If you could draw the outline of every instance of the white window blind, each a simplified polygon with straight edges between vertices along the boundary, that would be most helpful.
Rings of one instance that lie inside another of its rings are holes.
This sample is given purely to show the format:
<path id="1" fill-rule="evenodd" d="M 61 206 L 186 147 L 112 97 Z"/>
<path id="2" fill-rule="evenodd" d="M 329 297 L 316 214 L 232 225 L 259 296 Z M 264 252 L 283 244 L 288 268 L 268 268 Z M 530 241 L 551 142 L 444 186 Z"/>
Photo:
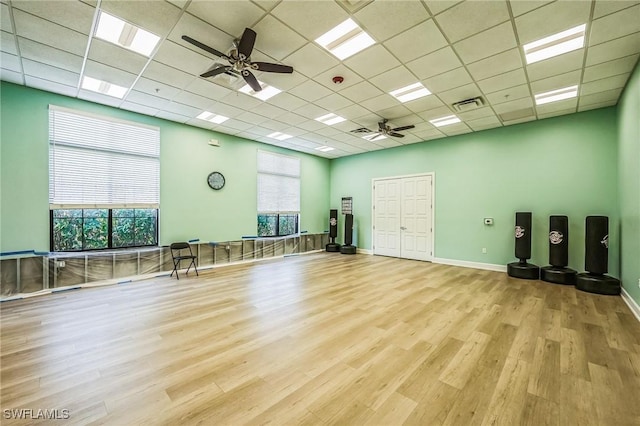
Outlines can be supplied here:
<path id="1" fill-rule="evenodd" d="M 257 202 L 258 206 L 258 212 L 265 213 L 299 212 L 300 208 L 300 162 L 299 158 L 291 157 L 266 151 L 258 150 L 258 198 Z"/>
<path id="2" fill-rule="evenodd" d="M 159 128 L 95 115 L 83 112 L 49 105 L 49 201 L 52 208 L 67 207 L 142 207 L 157 208 L 159 204 L 160 155 L 160 141 Z"/>

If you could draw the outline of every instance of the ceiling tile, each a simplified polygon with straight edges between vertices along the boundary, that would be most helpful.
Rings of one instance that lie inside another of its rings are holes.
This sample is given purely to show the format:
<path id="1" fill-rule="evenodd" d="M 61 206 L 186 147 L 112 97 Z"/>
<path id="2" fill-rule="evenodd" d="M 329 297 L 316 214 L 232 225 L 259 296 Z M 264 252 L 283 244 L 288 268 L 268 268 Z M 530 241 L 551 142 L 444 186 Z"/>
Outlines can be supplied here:
<path id="1" fill-rule="evenodd" d="M 329 111 L 336 111 L 339 109 L 347 107 L 353 104 L 350 100 L 334 92 L 333 94 L 315 101 L 313 102 L 317 105 Z"/>
<path id="2" fill-rule="evenodd" d="M 368 78 L 372 77 L 392 68 L 399 66 L 400 62 L 394 57 L 381 45 L 374 45 L 345 60 L 344 64 L 363 77 Z"/>
<path id="3" fill-rule="evenodd" d="M 579 105 L 578 110 L 580 112 L 590 110 L 607 107 L 611 106 L 616 105 L 617 101 L 618 100 L 609 100 L 611 101 L 607 101 L 599 103 L 591 104 Z"/>
<path id="4" fill-rule="evenodd" d="M 518 86 L 512 87 L 492 93 L 486 95 L 487 101 L 494 105 L 496 105 L 505 102 L 532 96 L 531 95 L 528 83 Z"/>
<path id="5" fill-rule="evenodd" d="M 561 55 L 545 60 L 537 62 L 527 66 L 527 73 L 531 81 L 539 80 L 545 78 L 555 75 L 562 74 L 571 71 L 581 69 L 584 59 L 584 49 L 580 49 L 575 51 Z"/>
<path id="6" fill-rule="evenodd" d="M 442 137 L 445 135 L 444 134 L 435 128 L 431 127 L 433 128 L 427 130 L 423 130 L 419 132 L 414 133 L 417 137 L 423 140 L 428 140 L 436 138 Z"/>
<path id="7" fill-rule="evenodd" d="M 418 80 L 406 67 L 400 66 L 372 78 L 369 81 L 383 91 L 388 92 L 416 83 Z"/>
<path id="8" fill-rule="evenodd" d="M 0 31 L 0 50 L 10 54 L 17 55 L 16 43 L 16 39 L 14 35 L 4 31 Z M 35 43 L 38 44 L 40 43 Z"/>
<path id="9" fill-rule="evenodd" d="M 185 91 L 183 91 L 173 98 L 174 101 L 183 104 L 192 106 L 201 110 L 206 110 L 216 102 L 211 99 L 192 93 Z"/>
<path id="10" fill-rule="evenodd" d="M 250 27 L 265 15 L 265 11 L 253 3 L 244 1 L 225 1 L 219 0 L 214 3 L 203 1 L 197 1 L 191 2 L 187 9 L 189 13 L 197 16 L 214 26 L 230 35 L 234 38 L 240 38 L 245 28 Z M 259 44 L 260 35 L 258 33 L 256 44 Z"/>
<path id="11" fill-rule="evenodd" d="M 161 45 L 153 60 L 194 75 L 199 75 L 211 68 L 215 62 L 211 58 L 203 55 L 174 42 L 167 41 Z M 225 60 L 220 60 L 216 62 L 225 65 L 229 65 Z"/>
<path id="12" fill-rule="evenodd" d="M 594 12 L 593 19 L 596 19 L 606 15 L 608 15 L 619 10 L 628 8 L 634 4 L 638 2 L 637 1 L 622 0 L 624 1 L 608 0 L 596 0 Z"/>
<path id="13" fill-rule="evenodd" d="M 119 69 L 90 60 L 87 60 L 85 66 L 84 75 L 124 87 L 129 89 L 136 79 L 136 75 Z"/>
<path id="14" fill-rule="evenodd" d="M 322 84 L 328 88 L 337 92 L 339 92 L 364 80 L 361 77 L 343 64 L 340 64 L 314 77 L 314 80 Z M 333 82 L 333 77 L 340 76 L 345 80 L 341 83 L 337 84 Z"/>
<path id="15" fill-rule="evenodd" d="M 243 110 L 251 110 L 264 102 L 257 98 L 247 94 L 239 92 L 231 92 L 226 96 L 221 99 L 220 98 L 220 102 L 239 108 Z"/>
<path id="16" fill-rule="evenodd" d="M 311 119 L 297 125 L 297 127 L 301 128 L 310 132 L 319 130 L 320 129 L 325 127 L 325 125 L 313 119 Z"/>
<path id="17" fill-rule="evenodd" d="M 522 63 L 520 49 L 515 48 L 467 65 L 470 74 L 477 80 L 483 79 L 522 67 Z"/>
<path id="18" fill-rule="evenodd" d="M 316 135 L 323 136 L 329 138 L 336 135 L 344 133 L 342 131 L 331 126 L 330 126 L 323 125 L 323 127 L 318 129 L 314 132 Z"/>
<path id="19" fill-rule="evenodd" d="M 288 91 L 292 88 L 297 86 L 308 80 L 307 77 L 294 70 L 294 72 L 290 74 L 286 73 L 261 73 L 260 80 L 264 82 L 283 91 Z"/>
<path id="20" fill-rule="evenodd" d="M 614 89 L 606 91 L 602 92 L 599 92 L 592 94 L 579 97 L 579 106 L 583 106 L 592 104 L 596 104 L 608 102 L 617 101 L 623 89 Z"/>
<path id="21" fill-rule="evenodd" d="M 449 107 L 445 106 L 440 107 L 429 110 L 417 114 L 426 121 L 427 121 L 448 116 L 454 114 Z M 420 133 L 418 131 L 416 134 Z"/>
<path id="22" fill-rule="evenodd" d="M 315 76 L 335 66 L 339 63 L 337 59 L 328 53 L 323 49 L 311 43 L 308 43 L 303 47 L 284 59 L 284 63 L 291 66 L 297 71 L 309 77 Z"/>
<path id="23" fill-rule="evenodd" d="M 527 83 L 527 80 L 523 69 L 521 68 L 509 72 L 482 80 L 477 83 L 478 85 L 484 93 L 490 93 Z"/>
<path id="24" fill-rule="evenodd" d="M 22 72 L 22 66 L 20 60 L 18 56 L 2 52 L 0 55 L 0 63 L 4 69 L 7 69 L 11 71 L 18 72 Z"/>
<path id="25" fill-rule="evenodd" d="M 588 95 L 599 92 L 615 89 L 621 88 L 625 87 L 626 83 L 629 78 L 630 74 L 622 74 L 606 78 L 585 83 L 580 86 L 580 95 L 583 96 Z"/>
<path id="26" fill-rule="evenodd" d="M 429 15 L 421 2 L 411 1 L 396 2 L 390 1 L 373 1 L 355 14 L 356 21 L 360 23 L 364 30 L 379 42 L 381 42 L 404 31 L 429 18 Z"/>
<path id="27" fill-rule="evenodd" d="M 418 78 L 425 79 L 442 73 L 459 67 L 462 65 L 453 50 L 449 46 L 442 49 L 424 56 L 408 63 L 407 66 Z"/>
<path id="28" fill-rule="evenodd" d="M 557 89 L 565 88 L 570 86 L 579 85 L 581 74 L 581 70 L 577 70 L 571 72 L 536 81 L 531 83 L 531 89 L 534 95 Z"/>
<path id="29" fill-rule="evenodd" d="M 247 111 L 245 111 L 237 117 L 239 120 L 255 125 L 253 126 L 263 123 L 269 119 L 260 115 Z M 267 133 L 268 134 L 272 132 Z"/>
<path id="30" fill-rule="evenodd" d="M 640 31 L 640 5 L 631 7 L 593 21 L 589 41 L 590 45 L 594 45 L 608 41 Z"/>
<path id="31" fill-rule="evenodd" d="M 211 110 L 210 112 L 221 115 L 231 118 L 237 117 L 245 112 L 245 111 L 239 108 L 220 102 L 210 106 Z M 253 112 L 257 112 L 260 106 L 255 108 Z"/>
<path id="32" fill-rule="evenodd" d="M 289 89 L 289 93 L 299 97 L 304 100 L 311 102 L 323 97 L 325 97 L 331 94 L 331 90 L 330 90 L 316 82 L 311 80 L 308 80 L 303 83 L 290 90 Z"/>
<path id="33" fill-rule="evenodd" d="M 450 42 L 455 42 L 485 30 L 510 19 L 508 10 L 504 1 L 473 1 L 461 3 L 447 10 L 440 14 L 435 18 Z"/>
<path id="34" fill-rule="evenodd" d="M 301 1 L 283 1 L 271 11 L 272 14 L 309 40 L 314 40 L 350 17 L 336 2 L 325 1 L 313 2 L 314 7 L 313 25 L 309 25 L 309 3 Z"/>
<path id="35" fill-rule="evenodd" d="M 265 102 L 253 109 L 252 112 L 271 119 L 275 119 L 280 116 L 288 112 L 280 108 Z"/>
<path id="36" fill-rule="evenodd" d="M 521 46 L 526 44 L 585 23 L 589 20 L 591 2 L 583 1 L 557 1 L 515 18 L 515 24 Z"/>
<path id="37" fill-rule="evenodd" d="M 184 89 L 189 92 L 203 96 L 209 99 L 219 100 L 233 92 L 229 89 L 214 83 L 207 79 L 198 77 L 191 80 L 191 82 L 186 85 Z"/>
<path id="38" fill-rule="evenodd" d="M 134 90 L 131 90 L 127 96 L 125 100 L 137 104 L 153 108 L 157 110 L 163 109 L 170 101 L 166 99 L 159 97 L 151 95 L 147 93 Z"/>
<path id="39" fill-rule="evenodd" d="M 390 95 L 385 93 L 376 97 L 360 102 L 360 105 L 367 109 L 371 111 L 375 111 L 382 110 L 388 108 L 393 107 L 399 104 L 399 103 L 395 98 Z"/>
<path id="40" fill-rule="evenodd" d="M 384 46 L 395 56 L 402 61 L 405 62 L 415 59 L 442 48 L 448 44 L 446 40 L 432 19 L 430 19 L 384 42 Z"/>
<path id="41" fill-rule="evenodd" d="M 146 115 L 151 116 L 155 116 L 159 111 L 158 109 L 150 107 L 144 105 L 140 105 L 132 102 L 124 101 L 120 106 L 120 108 L 126 110 Z"/>
<path id="42" fill-rule="evenodd" d="M 132 24 L 140 27 L 161 37 L 165 37 L 174 26 L 180 15 L 181 10 L 170 3 L 150 0 L 141 1 L 102 0 L 100 4 L 101 9 L 113 14 Z"/>
<path id="43" fill-rule="evenodd" d="M 336 114 L 349 120 L 353 120 L 371 114 L 369 110 L 361 106 L 356 104 L 351 105 L 344 108 L 340 109 L 335 112 Z"/>
<path id="44" fill-rule="evenodd" d="M 434 77 L 424 80 L 423 83 L 427 89 L 428 89 L 433 93 L 438 93 L 444 91 L 470 83 L 473 81 L 471 77 L 464 67 L 461 67 L 454 70 L 446 72 Z"/>
<path id="45" fill-rule="evenodd" d="M 425 3 L 432 14 L 434 15 L 438 14 L 455 5 L 461 2 L 463 0 L 452 0 L 454 1 L 446 0 L 424 0 Z"/>
<path id="46" fill-rule="evenodd" d="M 93 39 L 91 45 L 88 58 L 94 61 L 135 74 L 139 74 L 147 62 L 147 58 L 143 56 L 126 49 L 121 48 L 113 44 L 97 39 Z"/>
<path id="47" fill-rule="evenodd" d="M 585 68 L 583 78 L 584 83 L 616 75 L 628 73 L 633 70 L 634 67 L 638 60 L 639 54 L 634 55 L 606 62 Z"/>
<path id="48" fill-rule="evenodd" d="M 46 17 L 47 21 L 55 23 L 83 34 L 88 35 L 90 34 L 95 8 L 83 3 L 76 2 L 56 1 L 17 1 L 13 0 L 11 4 L 14 9 L 18 9 L 27 12 L 31 15 L 36 16 Z"/>
<path id="49" fill-rule="evenodd" d="M 367 81 L 363 81 L 358 83 L 353 86 L 340 90 L 340 94 L 353 101 L 357 103 L 367 99 L 370 99 L 376 96 L 383 94 L 383 92 L 377 88 Z"/>
<path id="50" fill-rule="evenodd" d="M 0 30 L 8 32 L 13 33 L 13 27 L 11 23 L 10 14 L 8 6 L 5 4 L 0 4 Z"/>
<path id="51" fill-rule="evenodd" d="M 480 90 L 476 84 L 469 84 L 447 91 L 438 94 L 438 97 L 446 104 L 450 105 L 457 102 L 464 100 L 473 98 L 482 95 Z"/>
<path id="52" fill-rule="evenodd" d="M 510 0 L 510 5 L 512 10 L 513 16 L 519 16 L 534 9 L 538 8 L 545 5 L 545 4 L 549 3 L 554 0 Z"/>
<path id="53" fill-rule="evenodd" d="M 557 111 L 553 111 L 545 113 L 538 113 L 538 119 L 542 119 L 555 117 L 568 114 L 574 113 L 576 112 L 576 108 L 569 108 L 571 109 L 566 109 Z"/>
<path id="54" fill-rule="evenodd" d="M 79 79 L 79 74 L 34 61 L 25 59 L 22 62 L 25 75 L 41 78 L 42 76 L 46 80 L 59 83 L 68 86 L 77 87 Z"/>
<path id="55" fill-rule="evenodd" d="M 277 118 L 278 121 L 285 123 L 291 126 L 295 126 L 306 121 L 306 118 L 297 114 L 290 112 L 288 112 L 278 117 Z"/>
<path id="56" fill-rule="evenodd" d="M 183 88 L 189 84 L 193 80 L 193 76 L 184 72 L 160 63 L 156 61 L 152 61 L 144 71 L 143 76 L 152 80 L 159 81 L 178 88 Z"/>
<path id="57" fill-rule="evenodd" d="M 86 90 L 80 90 L 77 97 L 81 99 L 100 104 L 109 105 L 107 106 L 117 107 L 121 102 L 121 100 L 117 98 L 105 95 L 99 93 Z"/>
<path id="58" fill-rule="evenodd" d="M 516 47 L 516 42 L 511 22 L 506 22 L 497 26 L 459 42 L 454 45 L 454 49 L 465 63 L 472 63 L 512 48 Z"/>
<path id="59" fill-rule="evenodd" d="M 234 37 L 228 34 L 197 18 L 192 15 L 186 13 L 181 16 L 176 25 L 169 35 L 168 39 L 192 50 L 197 53 L 202 54 L 208 57 L 217 59 L 217 57 L 181 39 L 181 36 L 186 35 L 206 45 L 226 54 L 231 48 Z"/>
<path id="60" fill-rule="evenodd" d="M 280 1 L 281 0 L 250 0 L 266 11 L 269 11 L 273 9 Z"/>
<path id="61" fill-rule="evenodd" d="M 72 30 L 39 18 L 33 16 L 18 10 L 13 11 L 16 27 L 16 31 L 17 35 L 31 40 L 75 54 L 80 56 L 84 56 L 87 43 L 87 36 Z"/>
<path id="62" fill-rule="evenodd" d="M 560 111 L 564 111 L 570 109 L 574 112 L 576 111 L 578 102 L 578 98 L 570 98 L 572 99 L 561 100 L 563 101 L 552 102 L 541 105 L 537 105 L 536 108 L 537 113 L 540 117 L 541 114 L 548 115 L 546 114 L 556 113 Z"/>
<path id="63" fill-rule="evenodd" d="M 468 133 L 472 131 L 465 123 L 459 123 L 455 124 L 441 127 L 440 130 L 443 133 L 448 136 L 452 136 L 457 135 Z"/>
<path id="64" fill-rule="evenodd" d="M 623 37 L 588 48 L 586 65 L 588 66 L 631 55 L 640 52 L 640 32 Z"/>
<path id="65" fill-rule="evenodd" d="M 322 116 L 327 114 L 328 112 L 323 108 L 313 104 L 307 104 L 303 106 L 296 109 L 296 113 L 305 117 L 309 119 L 314 119 Z"/>
<path id="66" fill-rule="evenodd" d="M 171 102 L 163 106 L 162 110 L 170 113 L 179 114 L 186 117 L 194 118 L 198 116 L 202 112 L 200 109 L 187 105 L 176 102 Z"/>
<path id="67" fill-rule="evenodd" d="M 30 59 L 70 71 L 75 72 L 79 74 L 82 68 L 83 58 L 79 56 L 23 38 L 19 38 L 21 54 L 23 58 Z"/>
<path id="68" fill-rule="evenodd" d="M 20 73 L 9 70 L 2 68 L 0 68 L 0 80 L 21 85 L 25 83 L 23 81 L 23 77 L 22 73 Z"/>
<path id="69" fill-rule="evenodd" d="M 475 120 L 481 118 L 491 117 L 495 117 L 495 114 L 491 108 L 487 106 L 481 107 L 474 110 L 463 112 L 457 112 L 456 115 L 462 120 L 466 122 L 471 120 Z"/>
<path id="70" fill-rule="evenodd" d="M 285 58 L 305 44 L 306 40 L 274 17 L 267 15 L 256 24 L 253 28 L 257 35 L 255 48 L 278 60 Z"/>
<path id="71" fill-rule="evenodd" d="M 377 110 L 376 113 L 381 117 L 390 120 L 392 120 L 406 116 L 411 114 L 411 111 L 406 108 L 405 106 L 401 105 L 396 106 L 384 109 Z"/>
<path id="72" fill-rule="evenodd" d="M 494 106 L 494 111 L 498 114 L 502 114 L 510 112 L 518 111 L 533 107 L 533 102 L 532 98 L 524 98 L 520 99 L 514 100 L 508 102 L 502 103 L 498 105 Z"/>
<path id="73" fill-rule="evenodd" d="M 393 128 L 410 125 L 416 125 L 424 122 L 421 117 L 416 114 L 409 114 L 409 115 L 401 117 L 394 119 L 392 123 L 388 123 L 392 129 Z M 410 129 L 406 131 L 413 131 Z"/>
<path id="74" fill-rule="evenodd" d="M 284 109 L 288 111 L 294 111 L 307 103 L 306 101 L 296 96 L 290 94 L 286 92 L 283 92 L 267 100 L 267 102 L 274 105 Z"/>
<path id="75" fill-rule="evenodd" d="M 72 97 L 75 97 L 77 92 L 77 87 L 73 87 L 55 82 L 35 77 L 30 76 L 26 76 L 25 79 L 26 83 L 29 87 L 33 87 L 39 89 Z M 10 81 L 12 80 L 6 80 L 4 74 L 2 74 L 2 81 Z"/>
<path id="76" fill-rule="evenodd" d="M 486 117 L 478 119 L 472 120 L 466 122 L 469 127 L 476 131 L 478 131 L 492 128 L 501 127 L 502 125 L 498 118 L 494 116 Z"/>
<path id="77" fill-rule="evenodd" d="M 404 103 L 404 106 L 408 108 L 411 112 L 417 113 L 436 108 L 440 107 L 445 105 L 434 95 L 431 95 L 408 102 Z"/>
<path id="78" fill-rule="evenodd" d="M 138 79 L 134 87 L 135 90 L 139 91 L 166 99 L 170 100 L 180 92 L 180 89 L 169 85 L 164 84 L 160 82 L 148 79 L 143 77 Z"/>

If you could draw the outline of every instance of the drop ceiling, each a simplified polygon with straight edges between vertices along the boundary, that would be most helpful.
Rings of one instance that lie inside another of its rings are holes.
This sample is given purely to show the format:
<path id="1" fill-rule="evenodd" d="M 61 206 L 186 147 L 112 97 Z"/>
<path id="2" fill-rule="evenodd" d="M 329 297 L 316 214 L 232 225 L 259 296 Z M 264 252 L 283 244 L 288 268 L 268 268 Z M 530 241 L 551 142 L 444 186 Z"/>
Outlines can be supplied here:
<path id="1" fill-rule="evenodd" d="M 0 1 L 2 80 L 329 158 L 345 156 L 608 106 L 615 105 L 640 55 L 640 1 L 404 1 L 332 0 L 312 1 L 161 1 Z M 185 34 L 225 53 L 247 26 L 258 33 L 252 60 L 292 65 L 294 74 L 255 73 L 258 79 L 283 91 L 265 102 L 237 91 L 245 82 L 226 75 L 205 79 L 198 76 L 221 60 L 180 39 Z M 92 37 L 99 8 L 162 37 L 150 58 Z M 586 22 L 586 47 L 529 65 L 524 62 L 523 45 Z M 377 42 L 342 62 L 318 45 L 314 40 L 350 17 Z M 403 132 L 406 137 L 369 141 L 350 131 L 363 127 L 374 130 L 384 117 L 392 127 L 414 124 L 415 128 Z M 123 100 L 81 89 L 82 76 L 86 75 L 128 88 Z M 577 98 L 535 106 L 534 94 L 578 84 Z M 396 100 L 389 92 L 420 81 L 433 94 L 405 103 Z M 485 106 L 461 113 L 453 109 L 452 103 L 481 96 Z M 456 113 L 462 122 L 437 129 L 428 121 Z M 231 118 L 220 125 L 195 118 L 204 110 Z M 333 112 L 347 120 L 329 127 L 314 118 Z M 266 137 L 276 131 L 294 136 L 283 141 Z M 341 84 L 332 83 L 334 75 L 345 78 Z M 334 147 L 330 152 L 317 151 L 320 146 Z"/>

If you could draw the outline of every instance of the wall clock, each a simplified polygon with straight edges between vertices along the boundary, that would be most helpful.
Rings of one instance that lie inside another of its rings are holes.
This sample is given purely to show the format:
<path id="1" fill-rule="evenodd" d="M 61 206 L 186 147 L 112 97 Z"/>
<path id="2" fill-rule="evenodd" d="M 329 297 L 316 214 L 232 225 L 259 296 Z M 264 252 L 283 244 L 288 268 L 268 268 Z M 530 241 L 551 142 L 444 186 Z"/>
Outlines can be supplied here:
<path id="1" fill-rule="evenodd" d="M 223 175 L 219 172 L 213 172 L 208 175 L 208 176 L 207 180 L 208 184 L 211 188 L 215 190 L 219 190 L 223 188 L 225 184 L 225 179 Z"/>

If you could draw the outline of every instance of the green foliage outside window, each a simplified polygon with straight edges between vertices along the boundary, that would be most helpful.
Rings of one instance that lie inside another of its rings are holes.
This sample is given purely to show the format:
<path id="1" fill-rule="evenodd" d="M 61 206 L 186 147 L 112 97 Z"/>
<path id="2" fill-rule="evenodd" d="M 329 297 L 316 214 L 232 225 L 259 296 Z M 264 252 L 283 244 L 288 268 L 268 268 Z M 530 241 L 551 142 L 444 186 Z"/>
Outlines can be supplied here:
<path id="1" fill-rule="evenodd" d="M 262 237 L 277 236 L 283 236 L 295 234 L 298 232 L 298 214 L 277 214 L 258 214 L 258 236 Z"/>
<path id="2" fill-rule="evenodd" d="M 52 251 L 71 251 L 157 245 L 157 209 L 61 209 L 52 211 Z M 111 233 L 111 245 L 109 237 Z"/>

